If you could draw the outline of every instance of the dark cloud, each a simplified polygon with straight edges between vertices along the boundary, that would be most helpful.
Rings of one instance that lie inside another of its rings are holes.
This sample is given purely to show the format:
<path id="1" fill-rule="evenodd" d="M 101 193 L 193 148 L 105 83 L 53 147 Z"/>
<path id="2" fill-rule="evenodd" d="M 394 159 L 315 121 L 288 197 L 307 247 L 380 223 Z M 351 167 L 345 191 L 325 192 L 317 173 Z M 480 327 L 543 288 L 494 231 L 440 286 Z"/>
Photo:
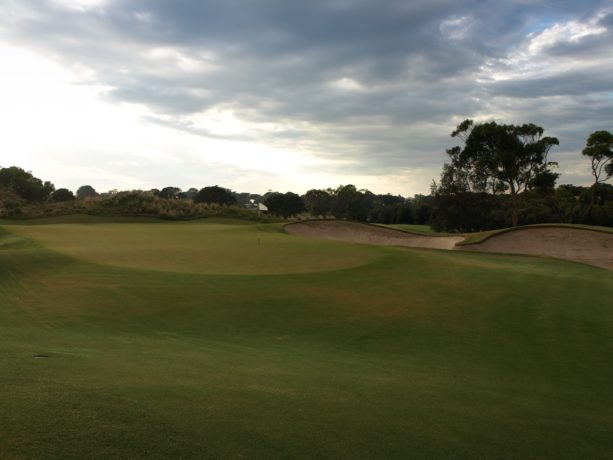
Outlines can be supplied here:
<path id="1" fill-rule="evenodd" d="M 610 69 L 603 67 L 597 67 L 587 71 L 570 71 L 548 77 L 517 79 L 492 84 L 488 86 L 488 91 L 493 95 L 500 95 L 509 96 L 515 98 L 547 98 L 553 96 L 580 96 L 586 94 L 586 88 L 589 88 L 589 93 L 602 93 L 613 92 L 613 80 L 609 73 Z"/>
<path id="2" fill-rule="evenodd" d="M 607 4 L 597 1 L 546 1 L 440 0 L 418 1 L 312 0 L 304 3 L 281 0 L 173 0 L 115 0 L 81 10 L 42 0 L 0 1 L 3 16 L 13 18 L 0 27 L 0 33 L 13 41 L 36 49 L 66 65 L 79 65 L 91 69 L 90 81 L 109 87 L 106 96 L 112 101 L 145 104 L 153 113 L 151 121 L 212 138 L 219 135 L 190 123 L 189 116 L 214 107 L 225 107 L 249 123 L 307 123 L 319 129 L 282 128 L 274 132 L 252 134 L 253 139 L 288 146 L 299 141 L 309 143 L 323 158 L 350 157 L 366 172 L 442 164 L 449 134 L 458 119 L 496 113 L 521 114 L 536 123 L 573 134 L 577 130 L 564 122 L 581 114 L 582 130 L 603 129 L 601 116 L 611 116 L 611 100 L 605 98 L 598 107 L 582 107 L 586 95 L 611 92 L 613 12 L 604 15 L 593 25 L 606 28 L 606 32 L 552 44 L 533 59 L 553 59 L 555 64 L 549 73 L 498 81 L 482 79 L 483 67 L 498 62 L 498 70 L 514 66 L 506 61 L 531 38 L 557 22 L 592 21 Z M 574 59 L 586 64 L 574 69 Z"/>

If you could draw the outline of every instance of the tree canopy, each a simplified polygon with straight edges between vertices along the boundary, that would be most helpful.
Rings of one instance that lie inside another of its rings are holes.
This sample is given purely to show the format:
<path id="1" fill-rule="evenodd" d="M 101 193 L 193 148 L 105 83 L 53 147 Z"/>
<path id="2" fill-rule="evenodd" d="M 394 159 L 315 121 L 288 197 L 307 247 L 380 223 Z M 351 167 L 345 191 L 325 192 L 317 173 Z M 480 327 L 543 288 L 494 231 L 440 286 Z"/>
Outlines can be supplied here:
<path id="1" fill-rule="evenodd" d="M 444 173 L 461 181 L 456 185 L 461 189 L 479 192 L 501 193 L 506 192 L 511 196 L 512 218 L 512 225 L 517 226 L 520 208 L 520 194 L 531 188 L 548 185 L 552 188 L 558 175 L 550 170 L 557 164 L 548 161 L 549 150 L 560 143 L 557 138 L 543 136 L 544 128 L 532 124 L 514 125 L 500 124 L 493 122 L 475 124 L 472 120 L 464 120 L 450 135 L 464 141 L 464 147 L 456 146 L 447 151 L 451 159 L 451 164 Z"/>
<path id="2" fill-rule="evenodd" d="M 181 190 L 179 187 L 169 186 L 170 187 L 165 187 L 158 192 L 158 196 L 161 198 L 166 199 L 178 199 L 181 192 Z"/>
<path id="3" fill-rule="evenodd" d="M 89 198 L 93 198 L 98 196 L 98 194 L 94 188 L 92 186 L 88 185 L 84 185 L 80 187 L 79 187 L 76 193 L 76 197 L 80 199 Z"/>
<path id="4" fill-rule="evenodd" d="M 372 207 L 374 194 L 367 190 L 359 190 L 352 184 L 339 186 L 333 193 L 334 199 L 333 207 L 332 211 L 334 215 L 341 218 L 359 221 L 367 221 Z"/>
<path id="5" fill-rule="evenodd" d="M 71 201 L 75 199 L 75 196 L 72 191 L 69 190 L 65 188 L 59 188 L 52 193 L 49 199 L 50 202 L 62 202 Z"/>
<path id="6" fill-rule="evenodd" d="M 591 159 L 591 164 L 592 174 L 595 180 L 595 184 L 606 181 L 613 176 L 613 134 L 603 130 L 594 132 L 589 136 L 586 142 L 586 146 L 581 153 Z"/>
<path id="7" fill-rule="evenodd" d="M 195 197 L 194 202 L 198 203 L 217 204 L 223 206 L 228 206 L 236 204 L 237 200 L 233 193 L 227 189 L 216 185 L 202 188 Z"/>
<path id="8" fill-rule="evenodd" d="M 312 189 L 307 191 L 303 197 L 304 204 L 309 213 L 313 216 L 325 216 L 330 213 L 332 206 L 332 196 L 326 190 Z"/>
<path id="9" fill-rule="evenodd" d="M 269 212 L 277 216 L 281 216 L 284 218 L 288 218 L 296 215 L 305 210 L 305 206 L 300 196 L 292 192 L 283 193 L 276 192 L 268 193 L 263 203 L 268 207 Z"/>
<path id="10" fill-rule="evenodd" d="M 14 167 L 0 168 L 0 187 L 6 188 L 27 201 L 40 202 L 46 201 L 55 189 L 54 185 L 48 181 L 43 182 L 41 179 L 34 177 L 31 173 L 26 171 L 21 168 L 13 166 Z"/>

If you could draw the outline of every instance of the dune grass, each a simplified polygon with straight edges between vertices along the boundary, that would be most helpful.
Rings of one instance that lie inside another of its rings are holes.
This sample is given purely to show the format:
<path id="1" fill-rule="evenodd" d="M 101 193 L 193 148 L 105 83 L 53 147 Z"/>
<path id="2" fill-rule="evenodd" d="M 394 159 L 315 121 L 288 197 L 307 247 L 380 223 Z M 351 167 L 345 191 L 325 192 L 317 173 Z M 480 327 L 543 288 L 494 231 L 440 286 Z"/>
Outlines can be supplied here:
<path id="1" fill-rule="evenodd" d="M 214 247 L 225 248 L 224 258 L 236 248 L 252 247 L 256 228 L 222 223 L 158 224 L 97 224 L 100 233 L 83 224 L 4 227 L 0 235 L 0 458 L 558 458 L 610 458 L 613 397 L 611 393 L 613 340 L 613 275 L 588 266 L 547 259 L 317 242 L 283 234 L 273 225 L 262 228 L 264 245 L 278 246 L 306 266 L 288 265 L 279 257 L 245 275 L 238 257 L 222 261 L 210 257 L 206 266 L 189 260 L 189 250 L 210 254 Z M 175 235 L 174 247 L 184 273 L 145 254 L 144 247 L 155 253 L 168 235 Z M 126 267 L 121 252 L 109 247 L 107 259 L 85 247 L 95 242 L 131 251 L 134 267 Z M 314 259 L 321 260 L 321 271 L 313 271 Z M 130 248 L 140 234 L 138 250 Z M 19 244 L 1 244 L 17 237 Z"/>

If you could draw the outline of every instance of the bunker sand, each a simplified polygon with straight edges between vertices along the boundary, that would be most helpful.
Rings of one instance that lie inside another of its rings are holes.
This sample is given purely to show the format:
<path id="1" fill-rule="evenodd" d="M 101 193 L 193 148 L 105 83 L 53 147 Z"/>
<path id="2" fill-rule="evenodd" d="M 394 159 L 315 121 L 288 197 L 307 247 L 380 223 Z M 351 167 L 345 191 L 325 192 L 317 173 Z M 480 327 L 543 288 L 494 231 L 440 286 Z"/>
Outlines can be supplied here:
<path id="1" fill-rule="evenodd" d="M 324 220 L 320 221 L 309 221 L 294 223 L 285 226 L 285 230 L 293 235 L 326 239 L 388 246 L 402 246 L 418 248 L 451 249 L 464 238 L 460 236 L 423 236 L 389 228 L 344 221 Z"/>
<path id="2" fill-rule="evenodd" d="M 613 270 L 613 233 L 609 233 L 589 230 L 559 227 L 528 227 L 499 233 L 480 243 L 455 246 L 465 238 L 461 236 L 423 236 L 377 226 L 344 221 L 323 220 L 299 222 L 287 225 L 285 229 L 288 233 L 301 236 L 379 245 L 467 251 L 547 256 L 575 261 Z"/>
<path id="3" fill-rule="evenodd" d="M 608 233 L 583 229 L 556 227 L 528 227 L 502 233 L 495 235 L 480 243 L 455 247 L 465 251 L 536 255 L 553 257 L 575 261 L 613 270 L 613 233 Z"/>

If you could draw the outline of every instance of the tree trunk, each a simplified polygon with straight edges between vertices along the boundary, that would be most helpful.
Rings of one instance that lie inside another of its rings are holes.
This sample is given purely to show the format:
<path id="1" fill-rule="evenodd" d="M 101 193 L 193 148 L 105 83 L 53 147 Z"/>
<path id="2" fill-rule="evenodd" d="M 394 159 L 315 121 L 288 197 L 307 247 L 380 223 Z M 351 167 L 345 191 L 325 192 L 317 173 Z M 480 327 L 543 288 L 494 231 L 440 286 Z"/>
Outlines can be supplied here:
<path id="1" fill-rule="evenodd" d="M 581 217 L 581 223 L 585 223 L 590 214 L 595 202 L 595 198 L 596 188 L 598 184 L 597 180 L 591 187 L 592 190 L 590 203 L 588 207 Z"/>
<path id="2" fill-rule="evenodd" d="M 515 184 L 512 182 L 510 182 L 511 195 L 512 215 L 512 222 L 511 226 L 514 227 L 518 226 L 519 216 L 519 207 L 517 191 L 515 189 Z"/>
<path id="3" fill-rule="evenodd" d="M 519 215 L 519 211 L 514 203 L 512 211 L 512 227 L 514 227 L 518 226 Z"/>

